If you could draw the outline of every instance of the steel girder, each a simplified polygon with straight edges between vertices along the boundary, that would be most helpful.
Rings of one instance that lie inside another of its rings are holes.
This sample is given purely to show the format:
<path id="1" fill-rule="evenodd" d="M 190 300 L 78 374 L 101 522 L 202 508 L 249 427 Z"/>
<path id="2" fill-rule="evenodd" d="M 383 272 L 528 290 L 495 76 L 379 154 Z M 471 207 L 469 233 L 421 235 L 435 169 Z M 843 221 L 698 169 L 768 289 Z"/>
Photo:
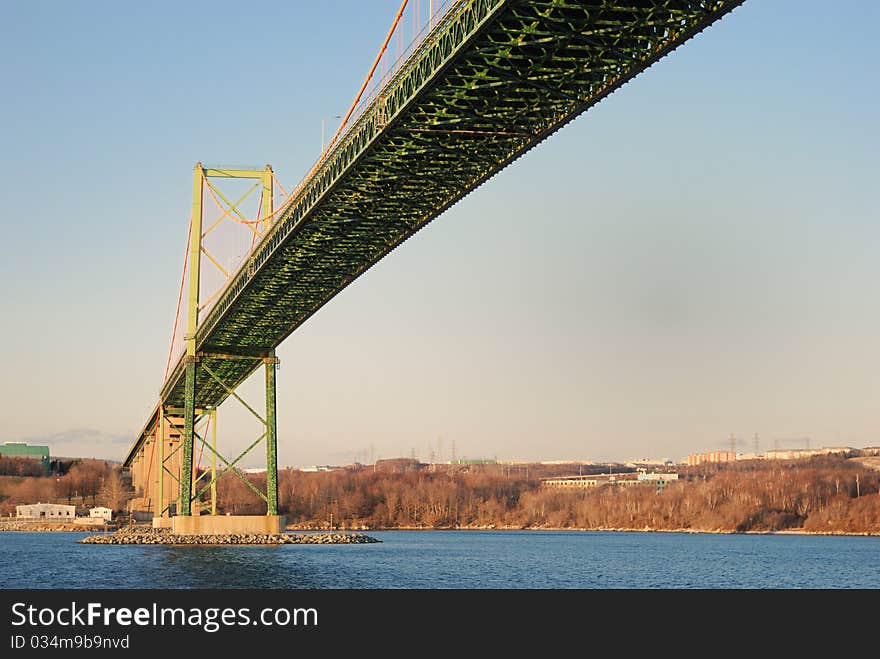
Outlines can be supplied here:
<path id="1" fill-rule="evenodd" d="M 744 0 L 469 0 L 453 7 L 370 105 L 298 193 L 232 280 L 197 330 L 196 340 L 199 357 L 233 389 L 258 368 L 263 358 L 342 289 L 424 225 L 544 139 L 738 5 Z M 185 364 L 182 357 L 165 383 L 161 395 L 168 405 L 184 405 Z M 228 395 L 225 389 L 210 379 L 197 375 L 195 407 L 215 407 Z M 211 359 L 210 352 L 225 353 L 225 359 Z"/>

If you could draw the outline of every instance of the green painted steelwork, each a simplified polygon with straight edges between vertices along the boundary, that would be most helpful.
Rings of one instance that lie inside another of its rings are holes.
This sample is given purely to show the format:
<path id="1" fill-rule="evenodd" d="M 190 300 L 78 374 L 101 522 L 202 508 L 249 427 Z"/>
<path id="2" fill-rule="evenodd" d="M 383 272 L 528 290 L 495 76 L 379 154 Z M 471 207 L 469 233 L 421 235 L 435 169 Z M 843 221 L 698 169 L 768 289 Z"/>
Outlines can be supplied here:
<path id="1" fill-rule="evenodd" d="M 186 357 L 194 358 L 196 354 L 196 336 L 199 320 L 199 293 L 201 269 L 203 206 L 203 169 L 201 163 L 197 163 L 194 169 L 193 178 L 193 198 L 189 242 L 189 289 L 187 311 L 187 332 L 185 336 L 186 350 Z M 162 400 L 167 403 L 167 399 L 163 396 Z"/>
<path id="2" fill-rule="evenodd" d="M 185 367 L 183 406 L 184 410 L 183 455 L 179 482 L 179 501 L 177 510 L 183 515 L 191 515 L 191 505 L 194 434 L 196 398 L 196 335 L 199 318 L 199 294 L 201 267 L 203 204 L 203 187 L 204 177 L 201 163 L 196 164 L 193 175 L 193 199 L 190 228 L 189 247 L 189 285 L 187 323 L 187 332 L 185 336 L 186 352 L 184 359 Z M 161 396 L 160 406 L 170 402 Z"/>
<path id="3" fill-rule="evenodd" d="M 204 169 L 205 176 L 209 178 L 221 178 L 252 179 L 257 179 L 263 182 L 265 187 L 266 181 L 266 172 L 272 172 L 271 168 L 268 164 L 265 169 L 236 169 L 214 168 L 208 167 Z M 268 180 L 271 181 L 271 175 Z"/>
<path id="4" fill-rule="evenodd" d="M 211 441 L 210 469 L 211 479 L 210 487 L 211 497 L 211 514 L 216 516 L 217 510 L 217 495 L 216 482 L 217 478 L 216 471 L 216 457 L 217 449 L 216 445 L 217 427 L 217 418 L 216 409 L 210 411 L 211 434 L 212 432 Z"/>
<path id="5" fill-rule="evenodd" d="M 277 456 L 277 432 L 276 409 L 276 374 L 277 358 L 273 355 L 265 361 L 266 387 L 266 419 L 267 491 L 268 515 L 278 515 Z"/>
<path id="6" fill-rule="evenodd" d="M 737 6 L 744 0 L 472 0 L 454 4 L 298 191 L 200 323 L 194 341 L 198 352 L 236 356 L 232 359 L 202 358 L 227 384 L 226 388 L 197 373 L 195 405 L 215 408 L 262 363 L 275 347 L 350 283 L 422 227 L 516 159 Z M 171 405 L 182 405 L 186 393 L 184 360 L 180 358 L 164 384 L 160 397 Z"/>
<path id="7" fill-rule="evenodd" d="M 232 461 L 227 460 L 223 455 L 215 451 L 216 456 L 226 464 L 222 471 L 192 497 L 192 500 L 197 500 L 224 475 L 230 470 L 247 486 L 262 499 L 268 503 L 268 497 L 251 483 L 241 472 L 235 465 L 251 450 L 259 444 L 265 437 L 266 433 L 264 432 L 246 448 Z M 208 445 L 200 438 L 204 446 Z"/>
<path id="8" fill-rule="evenodd" d="M 184 434 L 182 439 L 183 451 L 183 457 L 179 482 L 180 500 L 178 510 L 181 515 L 191 515 L 193 463 L 192 465 L 194 439 L 196 386 L 196 362 L 195 357 L 187 356 L 185 381 L 184 416 Z"/>
<path id="9" fill-rule="evenodd" d="M 455 5 L 341 141 L 256 248 L 250 261 L 238 272 L 200 326 L 196 340 L 199 349 L 242 354 L 241 360 L 210 363 L 233 389 L 260 365 L 259 356 L 267 354 L 338 292 L 413 233 L 494 174 L 635 75 L 737 5 L 739 1 L 645 1 L 603 2 L 475 0 Z M 182 364 L 178 363 L 163 387 L 163 397 L 173 403 L 183 397 Z M 227 393 L 210 383 L 199 382 L 197 405 L 217 405 Z"/>
<path id="10" fill-rule="evenodd" d="M 216 406 L 211 406 L 212 434 L 211 455 L 211 481 L 193 497 L 193 490 L 202 477 L 193 480 L 193 465 L 192 461 L 195 439 L 207 444 L 195 431 L 198 409 L 195 404 L 199 390 L 198 376 L 202 370 L 228 395 L 232 395 L 266 426 L 266 431 L 251 447 L 255 446 L 263 437 L 267 437 L 267 484 L 272 485 L 264 496 L 233 466 L 244 454 L 231 463 L 225 460 L 227 464 L 221 475 L 230 469 L 268 503 L 268 514 L 277 514 L 277 472 L 276 447 L 274 370 L 272 376 L 271 406 L 267 391 L 267 413 L 271 408 L 272 424 L 264 419 L 217 376 L 205 362 L 206 356 L 218 359 L 237 359 L 234 355 L 197 352 L 196 341 L 201 307 L 199 294 L 201 254 L 205 255 L 228 279 L 231 275 L 202 244 L 203 238 L 216 227 L 217 222 L 202 233 L 204 185 L 209 186 L 242 221 L 250 222 L 236 206 L 242 201 L 231 203 L 222 192 L 210 182 L 209 177 L 259 179 L 256 185 L 261 187 L 260 207 L 267 218 L 271 218 L 273 210 L 273 174 L 270 165 L 261 170 L 224 170 L 204 167 L 198 162 L 194 169 L 193 200 L 189 241 L 190 278 L 187 318 L 186 351 L 184 359 L 186 363 L 183 408 L 184 421 L 182 442 L 183 454 L 180 476 L 172 475 L 180 486 L 179 515 L 192 515 L 192 501 L 199 499 L 207 487 L 211 490 L 211 513 L 216 515 L 216 483 L 219 477 L 216 470 Z M 161 421 L 167 400 L 163 394 L 156 417 Z M 247 224 L 257 236 L 263 237 L 252 224 Z"/>

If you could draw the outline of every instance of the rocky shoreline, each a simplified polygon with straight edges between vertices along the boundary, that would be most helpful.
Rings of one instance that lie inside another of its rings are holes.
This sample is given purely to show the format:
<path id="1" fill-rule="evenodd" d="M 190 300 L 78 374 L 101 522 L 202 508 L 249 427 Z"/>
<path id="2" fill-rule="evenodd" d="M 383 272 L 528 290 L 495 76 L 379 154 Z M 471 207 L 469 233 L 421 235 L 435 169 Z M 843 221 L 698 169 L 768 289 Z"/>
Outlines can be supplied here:
<path id="1" fill-rule="evenodd" d="M 94 532 L 100 530 L 112 531 L 115 527 L 106 526 L 98 524 L 77 524 L 69 522 L 47 522 L 36 520 L 0 520 L 0 532 L 5 531 L 36 532 Z"/>
<path id="2" fill-rule="evenodd" d="M 115 533 L 90 536 L 78 541 L 81 544 L 99 544 L 122 545 L 134 544 L 167 545 L 270 545 L 293 544 L 358 544 L 379 543 L 378 539 L 359 533 L 257 534 L 177 535 L 165 530 L 147 529 L 129 530 L 125 529 Z"/>
<path id="3" fill-rule="evenodd" d="M 560 531 L 576 533 L 593 532 L 659 533 L 741 535 L 787 535 L 880 537 L 880 532 L 832 531 L 818 531 L 806 530 L 801 527 L 772 530 L 758 530 L 738 531 L 734 529 L 718 528 L 712 529 L 687 527 L 673 528 L 631 527 L 576 527 L 504 525 L 487 524 L 482 525 L 438 526 L 434 527 L 424 526 L 395 526 L 391 527 L 363 526 L 357 528 L 369 531 L 525 531 L 533 532 L 550 531 Z M 304 525 L 287 525 L 288 530 L 309 530 L 321 528 Z"/>
<path id="4" fill-rule="evenodd" d="M 249 541 L 240 539 L 260 534 L 239 534 L 239 541 L 221 542 L 214 540 L 207 542 L 184 542 L 164 543 L 150 537 L 154 534 L 169 533 L 147 527 L 123 528 L 113 534 L 113 527 L 99 527 L 70 523 L 10 520 L 0 520 L 0 531 L 39 532 L 104 532 L 100 535 L 87 538 L 88 544 L 356 544 L 381 541 L 373 538 L 368 540 L 358 539 L 369 537 L 361 533 L 330 531 L 309 525 L 287 525 L 287 531 L 312 531 L 312 533 L 286 534 L 279 540 L 279 536 L 268 536 L 272 541 Z M 807 531 L 802 528 L 771 530 L 752 530 L 741 532 L 731 529 L 598 527 L 587 528 L 538 526 L 524 527 L 516 525 L 491 525 L 444 527 L 407 526 L 385 527 L 358 527 L 358 530 L 377 531 L 538 531 L 609 532 L 681 533 L 694 534 L 735 534 L 860 536 L 879 537 L 880 533 L 832 531 Z M 118 539 L 122 533 L 142 538 L 128 541 Z M 178 536 L 182 538 L 195 537 L 223 538 L 231 536 Z M 113 540 L 97 540 L 93 538 L 116 538 Z"/>

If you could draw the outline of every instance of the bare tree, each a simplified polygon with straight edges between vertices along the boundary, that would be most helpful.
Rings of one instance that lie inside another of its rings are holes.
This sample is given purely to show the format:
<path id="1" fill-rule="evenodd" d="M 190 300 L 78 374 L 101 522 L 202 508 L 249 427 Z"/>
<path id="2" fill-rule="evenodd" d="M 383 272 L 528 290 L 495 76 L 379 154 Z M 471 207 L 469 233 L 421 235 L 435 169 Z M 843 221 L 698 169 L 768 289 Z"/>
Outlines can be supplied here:
<path id="1" fill-rule="evenodd" d="M 118 469 L 113 469 L 105 478 L 99 493 L 99 498 L 103 504 L 115 511 L 120 511 L 125 509 L 127 500 L 132 497 L 132 492 L 126 486 Z"/>

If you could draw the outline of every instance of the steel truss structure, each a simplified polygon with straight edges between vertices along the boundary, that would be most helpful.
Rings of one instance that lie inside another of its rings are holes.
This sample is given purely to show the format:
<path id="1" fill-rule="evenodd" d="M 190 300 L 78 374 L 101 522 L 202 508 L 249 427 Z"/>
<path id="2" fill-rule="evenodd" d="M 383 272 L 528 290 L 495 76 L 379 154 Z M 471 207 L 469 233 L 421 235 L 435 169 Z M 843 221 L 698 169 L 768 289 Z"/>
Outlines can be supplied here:
<path id="1" fill-rule="evenodd" d="M 266 502 L 268 515 L 277 515 L 278 505 L 277 478 L 276 370 L 278 361 L 271 349 L 259 361 L 266 366 L 266 411 L 265 418 L 235 392 L 210 365 L 230 360 L 239 361 L 242 357 L 234 351 L 214 352 L 197 350 L 196 339 L 200 322 L 200 312 L 217 296 L 212 296 L 205 303 L 200 300 L 202 254 L 228 278 L 232 277 L 204 244 L 204 239 L 229 213 L 233 213 L 261 239 L 264 235 L 258 228 L 270 229 L 274 203 L 273 173 L 270 166 L 260 170 L 207 168 L 198 162 L 194 170 L 193 199 L 188 252 L 189 276 L 187 311 L 186 351 L 179 361 L 184 367 L 184 388 L 182 405 L 178 405 L 163 395 L 124 463 L 128 467 L 137 460 L 143 465 L 147 454 L 145 447 L 148 442 L 154 453 L 150 453 L 150 465 L 155 460 L 159 466 L 155 483 L 147 475 L 137 482 L 152 496 L 154 518 L 170 515 L 173 503 L 177 514 L 192 515 L 194 502 L 201 502 L 204 494 L 210 490 L 210 512 L 216 515 L 216 482 L 230 471 Z M 232 461 L 219 452 L 216 445 L 218 403 L 196 407 L 197 391 L 207 383 L 221 389 L 225 395 L 234 397 L 260 422 L 265 431 Z M 265 215 L 250 221 L 237 209 L 242 200 L 233 203 L 211 182 L 211 178 L 256 179 L 261 187 L 260 207 Z M 267 483 L 265 492 L 261 491 L 235 466 L 264 439 L 266 444 Z M 227 211 L 207 229 L 203 229 L 203 200 L 206 187 L 227 204 Z M 208 450 L 212 468 L 196 475 L 193 468 L 193 456 L 197 439 L 203 451 Z M 210 419 L 211 443 L 195 430 L 202 419 Z M 171 478 L 177 496 L 167 495 L 163 488 L 167 478 Z M 172 441 L 165 452 L 168 436 L 176 429 L 180 440 L 176 447 Z M 200 481 L 209 475 L 209 481 L 199 488 Z M 217 460 L 224 465 L 218 474 Z"/>
<path id="2" fill-rule="evenodd" d="M 189 338 L 187 354 L 175 364 L 160 393 L 163 404 L 188 410 L 215 409 L 237 386 L 274 355 L 275 348 L 341 290 L 422 227 L 522 155 L 740 4 L 741 0 L 464 0 L 453 5 L 294 195 Z M 184 439 L 184 468 L 191 463 L 191 445 Z M 143 431 L 131 451 L 145 439 Z M 184 426 L 191 429 L 190 413 Z M 274 453 L 274 427 L 270 434 Z"/>

